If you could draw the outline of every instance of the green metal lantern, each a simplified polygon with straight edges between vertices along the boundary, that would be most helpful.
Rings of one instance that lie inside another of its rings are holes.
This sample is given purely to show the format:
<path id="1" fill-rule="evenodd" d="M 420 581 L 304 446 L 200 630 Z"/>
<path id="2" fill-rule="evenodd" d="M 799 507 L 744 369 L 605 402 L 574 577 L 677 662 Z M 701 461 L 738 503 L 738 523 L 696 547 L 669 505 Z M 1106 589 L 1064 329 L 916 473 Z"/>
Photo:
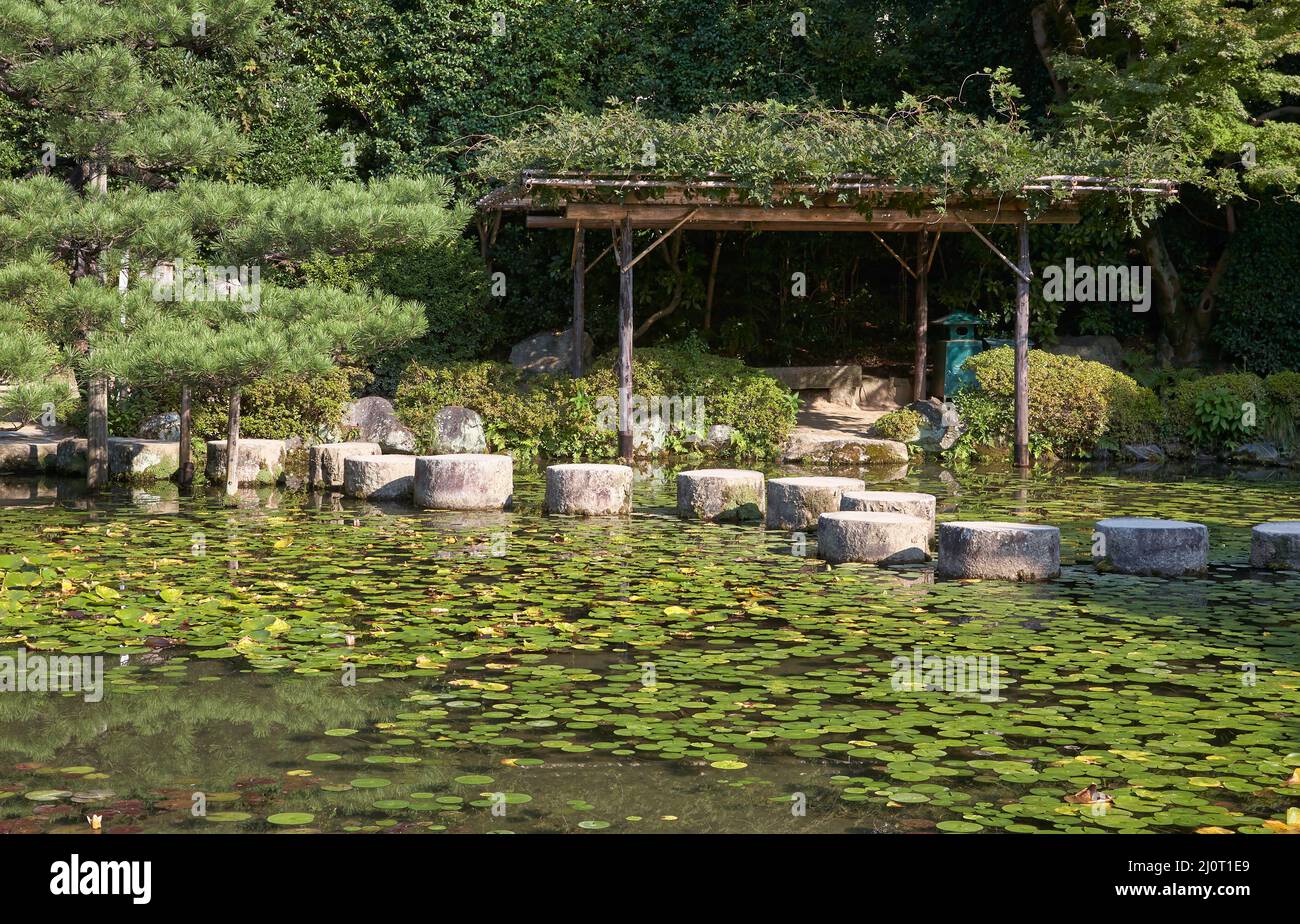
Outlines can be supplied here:
<path id="1" fill-rule="evenodd" d="M 958 311 L 932 322 L 946 327 L 946 338 L 938 343 L 942 362 L 939 366 L 942 378 L 936 391 L 946 399 L 950 399 L 961 387 L 975 384 L 973 372 L 965 365 L 967 359 L 984 348 L 978 329 L 985 323 L 977 316 L 964 312 Z"/>

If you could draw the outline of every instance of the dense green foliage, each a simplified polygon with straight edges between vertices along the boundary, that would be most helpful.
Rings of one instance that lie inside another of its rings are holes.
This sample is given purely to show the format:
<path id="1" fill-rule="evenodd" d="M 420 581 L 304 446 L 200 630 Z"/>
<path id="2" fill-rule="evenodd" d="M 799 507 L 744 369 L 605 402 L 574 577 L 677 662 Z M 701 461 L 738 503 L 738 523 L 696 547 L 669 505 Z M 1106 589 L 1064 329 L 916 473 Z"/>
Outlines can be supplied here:
<path id="1" fill-rule="evenodd" d="M 1264 209 L 1250 220 L 1229 245 L 1231 256 L 1218 291 L 1214 336 L 1225 356 L 1241 367 L 1263 375 L 1300 364 L 1300 205 L 1288 204 Z"/>
<path id="2" fill-rule="evenodd" d="M 1149 440 L 1156 434 L 1161 412 L 1156 395 L 1125 375 L 1099 363 L 1033 350 L 1029 351 L 1030 445 L 1035 454 L 1071 458 L 1088 457 L 1100 443 L 1117 444 Z M 1006 447 L 1012 443 L 1014 418 L 1014 351 L 1010 346 L 982 352 L 966 361 L 976 377 L 976 386 L 959 392 L 955 401 L 969 430 L 962 436 L 960 453 L 984 446 Z"/>
<path id="3" fill-rule="evenodd" d="M 482 414 L 490 450 L 557 458 L 611 459 L 617 456 L 617 434 L 602 416 L 602 407 L 609 408 L 617 394 L 612 355 L 605 355 L 588 375 L 576 381 L 566 375 L 540 375 L 526 378 L 509 365 L 489 361 L 455 362 L 437 366 L 411 365 L 397 391 L 397 413 L 415 433 L 422 450 L 433 444 L 435 414 L 444 406 L 459 405 Z M 779 381 L 734 360 L 710 355 L 689 344 L 677 347 L 644 349 L 635 354 L 633 374 L 638 396 L 700 396 L 704 402 L 704 426 L 725 425 L 735 429 L 732 441 L 718 451 L 723 455 L 764 457 L 774 455 L 794 425 L 796 399 Z M 688 450 L 686 438 L 700 433 L 675 432 L 668 435 L 667 450 Z"/>

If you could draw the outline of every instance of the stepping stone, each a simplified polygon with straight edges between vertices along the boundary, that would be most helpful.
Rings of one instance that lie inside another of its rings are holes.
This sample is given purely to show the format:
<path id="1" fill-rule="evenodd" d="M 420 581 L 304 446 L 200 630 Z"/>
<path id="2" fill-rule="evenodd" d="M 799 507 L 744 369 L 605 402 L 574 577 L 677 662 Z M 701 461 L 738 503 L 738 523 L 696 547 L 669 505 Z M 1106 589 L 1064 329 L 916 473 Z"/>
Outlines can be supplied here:
<path id="1" fill-rule="evenodd" d="M 236 468 L 237 479 L 240 485 L 269 485 L 278 483 L 284 473 L 285 445 L 283 440 L 247 439 L 241 437 L 238 442 L 238 456 Z M 205 475 L 210 484 L 225 485 L 226 453 L 227 440 L 207 440 L 206 449 Z"/>
<path id="2" fill-rule="evenodd" d="M 1285 570 L 1300 570 L 1300 521 L 1278 521 L 1256 525 L 1252 530 L 1251 567 Z"/>
<path id="3" fill-rule="evenodd" d="M 354 498 L 376 500 L 411 499 L 413 490 L 416 462 L 416 456 L 393 454 L 372 456 L 355 456 L 344 459 L 344 493 Z"/>
<path id="4" fill-rule="evenodd" d="M 59 441 L 51 439 L 12 439 L 7 437 L 0 438 L 0 474 L 36 474 L 55 471 Z"/>
<path id="5" fill-rule="evenodd" d="M 341 490 L 344 484 L 343 462 L 348 457 L 362 457 L 382 454 L 382 450 L 377 442 L 343 442 L 339 443 L 320 444 L 309 447 L 308 454 L 308 482 L 310 486 L 329 489 Z"/>
<path id="6" fill-rule="evenodd" d="M 846 492 L 865 490 L 865 483 L 859 479 L 838 477 L 800 476 L 787 478 L 769 479 L 766 489 L 766 524 L 768 528 L 802 531 L 816 529 L 821 513 L 839 512 L 842 495 Z"/>
<path id="7" fill-rule="evenodd" d="M 179 469 L 179 442 L 175 441 L 109 437 L 108 447 L 110 479 L 131 482 L 147 482 L 171 478 Z M 84 476 L 88 469 L 86 438 L 69 437 L 56 442 L 54 454 L 45 461 L 49 468 L 61 475 L 70 476 Z M 0 457 L 2 457 L 4 444 L 0 442 Z"/>
<path id="8" fill-rule="evenodd" d="M 110 437 L 108 441 L 108 452 L 110 477 L 117 480 L 136 482 L 169 479 L 180 469 L 180 446 L 178 441 L 156 440 Z"/>
<path id="9" fill-rule="evenodd" d="M 855 511 L 824 512 L 819 518 L 817 539 L 819 557 L 833 564 L 852 562 L 895 564 L 922 562 L 929 559 L 929 545 L 932 528 L 928 519 L 895 512 Z"/>
<path id="10" fill-rule="evenodd" d="M 934 495 L 922 493 L 885 491 L 850 491 L 842 494 L 840 509 L 846 511 L 892 512 L 927 519 L 933 532 L 935 519 L 936 499 Z"/>
<path id="11" fill-rule="evenodd" d="M 724 469 L 706 469 L 680 472 L 677 477 L 677 508 L 679 516 L 686 519 L 699 519 L 709 521 L 739 521 L 762 520 L 766 509 L 764 475 L 759 471 Z"/>
<path id="12" fill-rule="evenodd" d="M 1057 527 L 1017 523 L 968 521 L 943 523 L 938 525 L 938 559 L 935 572 L 939 577 L 961 578 L 1001 579 L 1019 581 L 1037 581 L 1057 578 L 1060 572 L 1060 533 Z"/>
<path id="13" fill-rule="evenodd" d="M 549 514 L 562 514 L 584 516 L 627 515 L 632 511 L 632 470 L 629 466 L 613 464 L 561 464 L 546 467 L 545 511 Z"/>
<path id="14" fill-rule="evenodd" d="M 1204 573 L 1207 569 L 1208 547 L 1208 529 L 1202 524 L 1182 521 L 1145 518 L 1108 518 L 1096 523 L 1093 554 L 1094 562 L 1100 570 L 1139 575 L 1178 576 Z"/>
<path id="15" fill-rule="evenodd" d="M 417 457 L 415 461 L 413 491 L 414 504 L 421 507 L 449 510 L 503 510 L 511 507 L 513 494 L 513 459 L 507 455 L 459 453 Z"/>

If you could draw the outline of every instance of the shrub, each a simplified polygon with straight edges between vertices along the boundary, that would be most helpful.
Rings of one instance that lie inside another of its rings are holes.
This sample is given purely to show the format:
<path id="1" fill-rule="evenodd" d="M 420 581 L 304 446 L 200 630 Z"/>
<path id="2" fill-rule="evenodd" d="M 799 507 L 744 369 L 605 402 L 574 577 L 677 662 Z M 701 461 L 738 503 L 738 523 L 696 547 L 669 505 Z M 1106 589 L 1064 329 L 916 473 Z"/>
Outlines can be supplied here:
<path id="1" fill-rule="evenodd" d="M 435 414 L 446 405 L 461 405 L 481 413 L 490 450 L 545 457 L 607 459 L 617 456 L 617 433 L 601 424 L 601 398 L 613 399 L 617 393 L 613 354 L 600 356 L 588 376 L 575 380 L 564 374 L 524 377 L 510 365 L 491 361 L 456 362 L 439 365 L 411 364 L 397 390 L 397 409 L 404 423 L 414 431 L 423 450 L 433 443 Z M 640 349 L 635 355 L 633 373 L 638 396 L 703 397 L 706 423 L 732 426 L 737 435 L 724 454 L 764 456 L 774 455 L 794 425 L 798 399 L 778 381 L 735 360 L 709 355 L 691 343 L 682 346 Z M 686 449 L 682 433 L 670 434 L 667 447 L 670 451 Z"/>
<path id="2" fill-rule="evenodd" d="M 258 439 L 284 439 L 299 437 L 309 442 L 335 440 L 344 434 L 339 433 L 340 420 L 354 390 L 368 377 L 354 368 L 339 366 L 322 375 L 262 380 L 244 388 L 241 394 L 241 436 Z M 192 400 L 192 425 L 195 436 L 200 439 L 221 439 L 225 438 L 228 403 L 221 397 L 196 393 Z M 179 400 L 168 409 L 177 410 Z"/>
<path id="3" fill-rule="evenodd" d="M 1283 371 L 1269 375 L 1265 382 L 1268 403 L 1265 415 L 1261 422 L 1263 431 L 1268 438 L 1284 448 L 1290 449 L 1300 444 L 1300 371 Z"/>
<path id="4" fill-rule="evenodd" d="M 872 428 L 874 434 L 882 438 L 908 443 L 918 439 L 924 420 L 919 413 L 908 408 L 902 408 L 886 414 L 877 420 Z"/>
<path id="5" fill-rule="evenodd" d="M 1248 405 L 1254 408 L 1253 414 L 1256 421 L 1265 415 L 1266 390 L 1263 380 L 1251 373 L 1231 373 L 1206 376 L 1181 382 L 1170 392 L 1168 410 L 1171 427 L 1194 445 L 1206 449 L 1217 449 L 1249 438 L 1255 426 L 1250 420 Z"/>
<path id="6" fill-rule="evenodd" d="M 1160 406 L 1153 392 L 1104 364 L 1032 349 L 1029 353 L 1030 426 L 1031 449 L 1037 454 L 1049 454 L 1061 457 L 1087 457 L 1098 444 L 1113 444 L 1153 438 L 1160 419 Z M 966 361 L 975 376 L 976 385 L 957 394 L 957 404 L 968 429 L 962 440 L 967 446 L 1004 446 L 1012 443 L 1014 420 L 1014 348 L 1002 347 L 977 354 Z"/>
<path id="7" fill-rule="evenodd" d="M 39 381 L 35 382 L 20 382 L 9 387 L 0 394 L 0 419 L 16 423 L 20 427 L 34 422 L 43 416 L 47 409 L 52 409 L 56 421 L 63 422 L 80 407 L 77 393 L 64 382 L 56 381 Z"/>

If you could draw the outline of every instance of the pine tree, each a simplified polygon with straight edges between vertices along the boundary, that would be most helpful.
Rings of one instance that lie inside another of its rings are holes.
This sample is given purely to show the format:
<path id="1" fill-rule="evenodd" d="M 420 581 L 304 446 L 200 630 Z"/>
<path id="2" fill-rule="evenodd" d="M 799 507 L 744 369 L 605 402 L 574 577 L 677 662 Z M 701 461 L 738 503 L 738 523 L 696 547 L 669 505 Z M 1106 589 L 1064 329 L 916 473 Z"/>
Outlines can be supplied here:
<path id="1" fill-rule="evenodd" d="M 345 254 L 457 238 L 469 217 L 464 208 L 452 207 L 450 186 L 439 180 L 393 180 L 372 184 L 341 183 L 327 187 L 296 182 L 275 190 L 213 181 L 242 149 L 235 122 L 198 109 L 160 83 L 147 66 L 151 55 L 164 49 L 228 54 L 252 43 L 272 0 L 224 0 L 219 9 L 199 13 L 173 3 L 132 0 L 31 2 L 0 0 L 0 91 L 20 103 L 49 139 L 33 155 L 34 169 L 24 179 L 0 181 L 0 305 L 0 333 L 6 320 L 28 333 L 23 349 L 40 363 L 0 352 L 0 377 L 39 374 L 41 364 L 63 350 L 88 390 L 88 487 L 99 488 L 107 481 L 108 391 L 110 377 L 138 385 L 166 380 L 182 384 L 181 478 L 189 478 L 189 394 L 197 384 L 229 390 L 231 405 L 228 482 L 236 469 L 240 386 L 266 374 L 312 370 L 342 354 L 361 355 L 419 333 L 423 319 L 418 307 L 326 289 L 296 288 L 298 265 L 315 254 Z M 211 285 L 212 267 L 234 267 L 275 278 L 253 312 L 248 310 L 251 291 L 228 281 Z M 201 269 L 205 282 L 179 298 L 159 292 L 160 276 L 186 266 Z"/>
<path id="2" fill-rule="evenodd" d="M 196 183 L 180 187 L 175 194 L 175 211 L 191 216 L 203 252 L 212 262 L 193 275 L 187 270 L 160 286 L 154 281 L 152 298 L 139 303 L 130 329 L 101 338 L 92 360 L 95 372 L 142 384 L 176 382 L 229 395 L 226 465 L 226 493 L 236 491 L 241 388 L 267 376 L 302 375 L 324 371 L 340 358 L 363 359 L 424 333 L 426 323 L 423 306 L 384 295 L 312 285 L 291 286 L 259 282 L 264 267 L 280 278 L 293 279 L 300 264 L 314 256 L 372 252 L 415 244 L 425 246 L 458 239 L 468 220 L 468 209 L 451 205 L 452 189 L 444 179 L 390 179 L 367 184 L 339 183 L 327 188 L 300 181 L 274 191 L 233 184 Z M 241 277 L 232 283 L 232 269 Z"/>
<path id="3" fill-rule="evenodd" d="M 0 0 L 0 90 L 41 123 L 45 141 L 33 157 L 33 177 L 0 185 L 0 257 L 21 261 L 32 279 L 44 265 L 60 265 L 67 283 L 28 299 L 33 328 L 68 350 L 82 376 L 96 334 L 128 320 L 113 294 L 123 259 L 130 253 L 138 260 L 164 249 L 176 252 L 186 243 L 183 224 L 161 218 L 144 192 L 168 188 L 183 171 L 213 171 L 240 150 L 235 126 L 192 107 L 163 86 L 144 66 L 150 53 L 161 47 L 187 45 L 197 53 L 216 45 L 234 49 L 252 40 L 258 21 L 270 11 L 270 0 L 226 0 L 213 12 L 192 12 L 177 4 L 132 0 L 41 2 Z M 107 481 L 107 379 L 91 374 L 88 383 L 88 487 L 99 488 Z"/>

